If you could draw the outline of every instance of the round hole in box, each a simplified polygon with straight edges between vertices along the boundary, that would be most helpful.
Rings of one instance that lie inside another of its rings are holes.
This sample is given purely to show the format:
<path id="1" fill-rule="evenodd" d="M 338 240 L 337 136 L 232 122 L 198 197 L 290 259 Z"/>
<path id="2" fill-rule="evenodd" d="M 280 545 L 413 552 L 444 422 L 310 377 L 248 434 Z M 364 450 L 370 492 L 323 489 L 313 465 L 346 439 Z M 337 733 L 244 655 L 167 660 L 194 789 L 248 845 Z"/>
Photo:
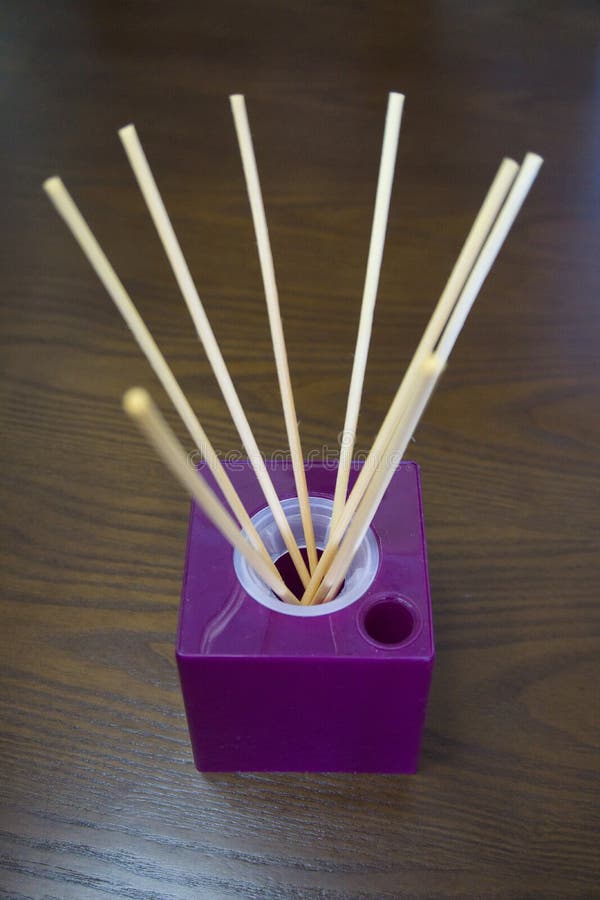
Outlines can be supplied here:
<path id="1" fill-rule="evenodd" d="M 369 607 L 364 615 L 363 622 L 364 631 L 371 640 L 383 646 L 397 645 L 406 641 L 413 632 L 415 625 L 415 618 L 408 605 L 399 598 L 392 596 L 377 601 Z"/>

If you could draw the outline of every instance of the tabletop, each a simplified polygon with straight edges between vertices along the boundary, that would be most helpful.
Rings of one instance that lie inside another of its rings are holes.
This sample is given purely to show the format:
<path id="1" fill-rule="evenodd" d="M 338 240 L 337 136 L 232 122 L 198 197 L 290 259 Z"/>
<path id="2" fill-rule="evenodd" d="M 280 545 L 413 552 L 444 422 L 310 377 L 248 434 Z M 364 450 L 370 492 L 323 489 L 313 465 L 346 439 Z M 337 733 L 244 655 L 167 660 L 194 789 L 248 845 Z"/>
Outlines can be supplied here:
<path id="1" fill-rule="evenodd" d="M 597 890 L 598 867 L 594 836 L 597 765 L 598 401 L 600 166 L 599 9 L 591 2 L 343 2 L 97 3 L 7 1 L 2 12 L 3 207 L 2 228 L 2 624 L 0 632 L 2 805 L 0 894 L 13 898 L 178 898 L 589 897 Z M 115 133 L 134 120 L 261 450 L 268 456 L 287 447 L 253 231 L 228 100 L 233 91 L 246 95 L 267 211 L 303 449 L 320 457 L 337 453 L 354 351 L 388 90 L 406 94 L 388 232 L 356 444 L 357 455 L 368 450 L 501 158 L 537 151 L 546 162 L 474 308 L 407 454 L 421 465 L 437 655 L 419 770 L 417 775 L 199 774 L 193 764 L 173 652 L 189 500 L 122 413 L 119 398 L 130 384 L 147 386 L 189 451 L 193 449 L 113 305 L 40 188 L 46 177 L 60 173 L 133 297 L 220 455 L 240 453 L 241 447 Z"/>

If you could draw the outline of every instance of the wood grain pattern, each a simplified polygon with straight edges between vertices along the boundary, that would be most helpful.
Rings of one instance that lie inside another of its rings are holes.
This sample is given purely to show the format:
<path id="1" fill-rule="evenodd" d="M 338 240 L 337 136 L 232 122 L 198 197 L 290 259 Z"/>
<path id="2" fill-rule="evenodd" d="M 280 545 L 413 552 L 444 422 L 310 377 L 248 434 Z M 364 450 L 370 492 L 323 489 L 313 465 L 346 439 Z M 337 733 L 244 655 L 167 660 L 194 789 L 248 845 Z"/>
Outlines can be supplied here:
<path id="1" fill-rule="evenodd" d="M 2 234 L 2 538 L 0 895 L 15 898 L 176 898 L 591 897 L 596 891 L 598 559 L 600 120 L 597 5 L 593 2 L 451 3 L 336 2 L 98 3 L 6 1 L 2 8 L 3 215 Z M 393 203 L 356 450 L 367 450 L 501 157 L 535 150 L 547 161 L 472 315 L 411 450 L 422 466 L 438 654 L 420 775 L 412 778 L 286 775 L 199 776 L 193 767 L 172 654 L 188 503 L 121 414 L 119 394 L 133 382 L 157 387 L 113 307 L 40 189 L 45 176 L 61 173 L 179 376 L 216 447 L 226 453 L 240 448 L 115 135 L 116 128 L 134 119 L 256 434 L 266 454 L 286 446 L 265 307 L 227 94 L 242 90 L 247 97 L 271 234 L 303 447 L 335 449 L 348 388 L 388 89 L 407 94 Z"/>

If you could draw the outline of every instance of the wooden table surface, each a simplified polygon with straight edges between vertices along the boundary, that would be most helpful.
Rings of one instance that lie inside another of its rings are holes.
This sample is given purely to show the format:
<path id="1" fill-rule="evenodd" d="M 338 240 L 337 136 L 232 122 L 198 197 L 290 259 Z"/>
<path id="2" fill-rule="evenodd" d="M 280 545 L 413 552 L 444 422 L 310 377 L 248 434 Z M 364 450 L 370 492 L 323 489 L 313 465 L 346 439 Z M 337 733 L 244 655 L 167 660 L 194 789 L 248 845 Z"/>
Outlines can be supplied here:
<path id="1" fill-rule="evenodd" d="M 76 3 L 11 2 L 2 7 L 3 210 L 2 227 L 3 595 L 0 639 L 2 804 L 0 895 L 15 898 L 169 898 L 591 897 L 598 888 L 594 808 L 599 496 L 600 128 L 599 10 L 594 2 L 362 2 Z M 137 303 L 221 453 L 241 448 L 116 137 L 116 128 L 134 119 L 264 454 L 286 448 L 252 228 L 227 95 L 246 93 L 267 208 L 304 450 L 333 454 L 342 424 L 358 318 L 387 91 L 407 93 L 387 243 L 356 451 L 367 451 L 501 157 L 538 151 L 546 163 L 470 318 L 410 451 L 422 468 L 438 656 L 419 773 L 414 777 L 244 774 L 199 775 L 193 766 L 173 655 L 188 501 L 121 413 L 120 394 L 130 384 L 147 384 L 168 407 L 115 309 L 40 189 L 45 177 L 60 172 Z"/>

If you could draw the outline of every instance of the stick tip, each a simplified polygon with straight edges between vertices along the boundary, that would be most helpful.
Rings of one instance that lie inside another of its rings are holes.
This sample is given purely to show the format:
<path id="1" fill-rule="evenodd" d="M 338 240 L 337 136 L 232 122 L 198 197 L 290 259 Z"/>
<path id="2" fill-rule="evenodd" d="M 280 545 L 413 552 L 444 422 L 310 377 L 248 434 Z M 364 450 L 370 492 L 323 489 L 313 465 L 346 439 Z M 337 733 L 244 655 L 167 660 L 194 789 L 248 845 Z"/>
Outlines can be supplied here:
<path id="1" fill-rule="evenodd" d="M 515 172 L 519 169 L 519 165 L 513 158 L 509 157 L 504 157 L 502 160 L 502 165 L 505 169 L 510 170 Z"/>
<path id="2" fill-rule="evenodd" d="M 528 152 L 525 157 L 524 162 L 527 162 L 531 167 L 535 167 L 537 171 L 542 165 L 544 160 L 541 156 L 537 154 L 532 152 Z"/>
<path id="3" fill-rule="evenodd" d="M 233 94 L 229 95 L 230 103 L 233 109 L 241 107 L 245 105 L 245 99 L 243 94 Z"/>
<path id="4" fill-rule="evenodd" d="M 151 407 L 152 402 L 148 391 L 143 388 L 137 387 L 132 387 L 125 392 L 122 399 L 122 406 L 126 413 L 133 419 L 139 419 L 148 412 Z"/>
<path id="5" fill-rule="evenodd" d="M 135 125 L 132 123 L 128 123 L 128 124 L 118 129 L 119 137 L 123 140 L 127 140 L 134 137 L 136 133 Z"/>
<path id="6" fill-rule="evenodd" d="M 56 196 L 62 189 L 63 185 L 62 181 L 59 176 L 52 176 L 43 181 L 43 188 L 47 195 L 51 197 Z"/>

